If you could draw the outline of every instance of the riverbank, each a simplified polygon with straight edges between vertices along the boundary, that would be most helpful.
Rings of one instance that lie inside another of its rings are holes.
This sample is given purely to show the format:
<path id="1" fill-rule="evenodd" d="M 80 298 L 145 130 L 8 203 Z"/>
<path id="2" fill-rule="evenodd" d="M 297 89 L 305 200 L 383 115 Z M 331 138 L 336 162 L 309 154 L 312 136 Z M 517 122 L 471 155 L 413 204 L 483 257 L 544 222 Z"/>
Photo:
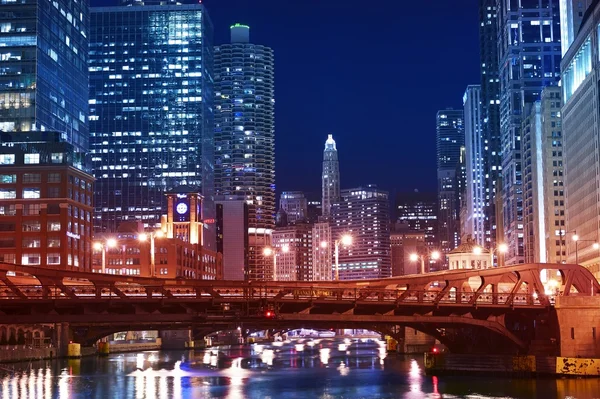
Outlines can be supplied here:
<path id="1" fill-rule="evenodd" d="M 465 355 L 446 353 L 426 353 L 424 357 L 425 372 L 430 375 L 496 375 L 522 377 L 600 377 L 600 359 L 536 356 L 473 355 Z"/>
<path id="2" fill-rule="evenodd" d="M 74 357 L 84 357 L 100 355 L 97 347 L 79 347 L 79 353 L 74 356 L 67 354 L 63 356 L 59 356 L 56 347 L 50 347 L 38 348 L 22 345 L 9 345 L 0 347 L 0 363 L 14 363 L 28 361 L 45 360 L 57 358 Z M 131 341 L 127 342 L 113 341 L 108 343 L 107 351 L 101 354 L 106 355 L 110 353 L 143 352 L 143 351 L 162 350 L 162 341 L 158 339 L 150 342 Z"/>

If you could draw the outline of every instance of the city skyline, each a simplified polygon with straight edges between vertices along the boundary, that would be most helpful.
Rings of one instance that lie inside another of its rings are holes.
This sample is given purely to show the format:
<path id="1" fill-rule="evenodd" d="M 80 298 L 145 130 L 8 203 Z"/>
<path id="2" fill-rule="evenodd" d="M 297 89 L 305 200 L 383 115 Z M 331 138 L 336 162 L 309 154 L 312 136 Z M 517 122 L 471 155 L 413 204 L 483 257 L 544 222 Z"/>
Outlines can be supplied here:
<path id="1" fill-rule="evenodd" d="M 277 195 L 284 191 L 320 192 L 321 176 L 322 141 L 331 133 L 345 150 L 340 159 L 340 174 L 346 177 L 342 189 L 372 183 L 393 193 L 412 190 L 435 191 L 435 111 L 449 107 L 462 108 L 462 94 L 467 84 L 477 84 L 480 80 L 478 46 L 478 2 L 471 0 L 460 5 L 440 4 L 436 10 L 423 4 L 389 4 L 380 8 L 368 8 L 368 21 L 362 20 L 363 12 L 358 1 L 340 3 L 332 1 L 311 5 L 311 12 L 300 11 L 295 2 L 227 0 L 203 0 L 214 26 L 214 45 L 229 43 L 229 27 L 236 23 L 248 24 L 251 29 L 252 41 L 273 48 L 278 67 L 276 73 L 276 179 Z M 420 32 L 418 40 L 407 40 L 419 26 L 416 20 L 398 24 L 395 16 L 399 13 L 427 17 L 436 30 Z M 353 42 L 373 43 L 368 58 L 356 63 Z M 459 57 L 465 62 L 448 64 L 444 71 L 439 71 L 439 62 Z M 120 0 L 91 0 L 91 6 L 116 5 Z M 448 43 L 435 51 L 425 50 L 434 48 L 442 31 Z M 419 171 L 419 173 L 399 179 L 397 169 Z M 377 105 L 363 102 L 363 98 L 381 98 Z M 406 53 L 418 55 L 414 61 L 406 62 Z M 411 79 L 388 79 L 383 76 L 410 76 Z M 390 70 L 394 74 L 380 74 L 381 65 Z M 396 54 L 386 54 L 385 48 L 397 48 Z M 382 117 L 369 118 L 368 113 L 376 113 Z M 355 75 L 368 78 L 356 81 Z"/>

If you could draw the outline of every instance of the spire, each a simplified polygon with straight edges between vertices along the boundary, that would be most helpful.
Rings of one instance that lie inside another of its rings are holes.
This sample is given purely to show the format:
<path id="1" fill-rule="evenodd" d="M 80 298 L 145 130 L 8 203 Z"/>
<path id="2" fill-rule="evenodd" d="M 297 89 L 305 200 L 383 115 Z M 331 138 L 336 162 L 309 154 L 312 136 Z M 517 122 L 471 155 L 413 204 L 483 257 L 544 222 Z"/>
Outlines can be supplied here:
<path id="1" fill-rule="evenodd" d="M 335 139 L 334 141 L 332 134 L 329 134 L 325 144 L 325 150 L 335 150 L 337 151 Z"/>

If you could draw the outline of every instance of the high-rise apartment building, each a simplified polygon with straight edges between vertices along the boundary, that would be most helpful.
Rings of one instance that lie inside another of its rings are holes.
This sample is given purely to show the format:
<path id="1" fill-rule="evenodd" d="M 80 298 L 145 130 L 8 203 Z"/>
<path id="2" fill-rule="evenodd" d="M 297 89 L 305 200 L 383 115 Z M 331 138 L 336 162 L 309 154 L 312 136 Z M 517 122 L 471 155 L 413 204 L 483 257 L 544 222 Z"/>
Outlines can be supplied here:
<path id="1" fill-rule="evenodd" d="M 564 56 L 576 37 L 584 17 L 584 14 L 591 4 L 592 4 L 593 0 L 559 0 L 560 12 L 561 38 L 561 54 Z"/>
<path id="2" fill-rule="evenodd" d="M 445 253 L 458 246 L 460 238 L 459 233 L 458 218 L 459 206 L 457 202 L 456 171 L 460 158 L 460 149 L 464 144 L 465 137 L 464 135 L 463 110 L 446 109 L 438 112 L 436 118 L 437 181 L 438 185 L 438 239 L 441 249 Z"/>
<path id="3" fill-rule="evenodd" d="M 249 245 L 248 272 L 246 277 L 251 280 L 271 280 L 273 276 L 272 258 L 263 256 L 263 249 L 271 245 L 271 234 L 275 224 L 275 180 L 274 55 L 272 48 L 250 42 L 250 29 L 247 25 L 235 24 L 230 27 L 230 43 L 215 46 L 215 188 L 219 196 L 243 196 L 248 203 L 249 217 L 248 223 Z"/>
<path id="4" fill-rule="evenodd" d="M 212 24 L 202 4 L 178 4 L 174 2 L 158 5 L 156 1 L 124 1 L 123 6 L 92 8 L 91 19 L 89 77 L 91 146 L 92 160 L 96 182 L 96 229 L 103 231 L 114 231 L 122 221 L 141 221 L 147 229 L 160 226 L 160 216 L 166 212 L 165 192 L 177 186 L 194 186 L 199 188 L 204 198 L 204 218 L 214 219 L 213 166 L 213 61 Z M 209 249 L 214 249 L 215 242 L 214 224 L 207 224 L 206 242 Z"/>
<path id="5" fill-rule="evenodd" d="M 466 204 L 466 214 L 463 223 L 467 230 L 462 234 L 471 234 L 473 240 L 481 245 L 487 245 L 486 241 L 485 212 L 487 199 L 486 190 L 486 178 L 484 169 L 486 141 L 482 127 L 482 112 L 481 85 L 469 85 L 463 97 L 465 124 L 465 136 L 466 190 L 465 198 Z"/>
<path id="6" fill-rule="evenodd" d="M 307 221 L 308 211 L 308 203 L 304 193 L 297 191 L 291 191 L 289 192 L 282 192 L 280 198 L 280 209 L 284 211 L 287 217 L 287 224 L 294 224 L 298 222 Z"/>
<path id="7" fill-rule="evenodd" d="M 331 209 L 334 203 L 340 199 L 340 178 L 338 154 L 337 152 L 336 143 L 333 139 L 332 135 L 328 135 L 328 139 L 326 141 L 323 156 L 322 181 L 322 200 L 321 204 L 322 208 L 322 217 L 329 217 L 331 214 Z"/>
<path id="8" fill-rule="evenodd" d="M 249 227 L 273 229 L 275 223 L 275 131 L 274 108 L 275 103 L 274 82 L 274 54 L 271 48 L 250 42 L 250 27 L 240 24 L 236 24 L 230 27 L 231 43 L 215 46 L 215 187 L 218 196 L 244 196 L 250 205 Z"/>
<path id="9" fill-rule="evenodd" d="M 347 246 L 339 245 L 339 275 L 341 280 L 376 278 L 389 277 L 391 272 L 390 226 L 388 193 L 378 189 L 372 185 L 340 191 L 340 200 L 333 205 L 332 212 L 332 241 L 339 240 L 343 235 L 348 234 L 352 237 L 352 245 Z"/>
<path id="10" fill-rule="evenodd" d="M 524 187 L 525 255 L 525 263 L 561 263 L 566 260 L 564 187 L 563 166 L 563 152 L 561 128 L 561 88 L 549 86 L 543 90 L 541 100 L 534 103 L 529 114 L 524 119 L 522 129 L 523 133 L 524 167 Z"/>
<path id="11" fill-rule="evenodd" d="M 508 246 L 508 251 L 505 255 L 505 265 L 524 263 L 524 222 L 522 146 L 521 126 L 526 104 L 531 104 L 538 100 L 544 87 L 557 84 L 560 77 L 560 29 L 558 0 L 501 1 L 497 0 L 498 25 L 499 72 L 501 89 L 500 106 L 500 120 L 502 167 L 502 200 L 504 241 Z"/>
<path id="12" fill-rule="evenodd" d="M 71 144 L 76 152 L 87 152 L 89 147 L 88 117 L 88 64 L 89 10 L 87 1 L 55 0 L 57 1 L 5 1 L 0 4 L 0 62 L 2 73 L 0 84 L 0 132 L 24 132 L 37 130 L 60 132 L 62 140 Z"/>
<path id="13" fill-rule="evenodd" d="M 600 211 L 600 191 L 598 184 L 600 180 L 600 161 L 598 157 L 598 144 L 600 140 L 600 124 L 597 117 L 600 111 L 600 99 L 597 86 L 600 69 L 597 28 L 600 23 L 600 5 L 597 1 L 593 7 L 589 9 L 573 42 L 565 54 L 561 63 L 563 96 L 562 119 L 562 129 L 556 128 L 557 140 L 563 139 L 565 168 L 564 172 L 566 211 L 567 250 L 568 264 L 577 262 L 588 268 L 596 277 L 600 277 L 600 257 L 598 251 L 593 248 L 593 243 L 599 241 Z M 577 243 L 571 239 L 574 231 L 580 239 Z"/>
<path id="14" fill-rule="evenodd" d="M 496 207 L 500 198 L 496 195 L 499 191 L 501 172 L 500 115 L 500 87 L 497 36 L 498 28 L 497 24 L 498 20 L 496 0 L 480 0 L 479 4 L 481 72 L 481 127 L 483 136 L 485 193 L 484 224 L 486 246 L 490 248 L 496 247 L 496 241 L 503 241 L 503 233 L 498 231 L 498 213 L 501 213 L 501 206 Z"/>
<path id="15" fill-rule="evenodd" d="M 406 225 L 408 230 L 418 232 L 423 232 L 426 245 L 429 250 L 437 249 L 439 245 L 437 241 L 438 227 L 437 212 L 438 214 L 437 197 L 435 193 L 423 193 L 416 190 L 412 192 L 397 194 L 395 203 L 397 222 L 401 227 Z"/>

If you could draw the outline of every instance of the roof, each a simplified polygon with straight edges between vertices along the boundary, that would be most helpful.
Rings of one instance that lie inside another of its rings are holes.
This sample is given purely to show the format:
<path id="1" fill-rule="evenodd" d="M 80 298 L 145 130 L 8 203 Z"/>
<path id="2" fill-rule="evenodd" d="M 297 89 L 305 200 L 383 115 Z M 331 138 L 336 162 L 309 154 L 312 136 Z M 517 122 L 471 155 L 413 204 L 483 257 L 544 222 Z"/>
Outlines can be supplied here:
<path id="1" fill-rule="evenodd" d="M 460 245 L 448 253 L 451 254 L 474 254 L 474 248 L 481 248 L 481 254 L 489 254 L 490 252 L 489 250 L 480 245 L 476 241 L 475 242 L 469 234 L 462 241 Z"/>

